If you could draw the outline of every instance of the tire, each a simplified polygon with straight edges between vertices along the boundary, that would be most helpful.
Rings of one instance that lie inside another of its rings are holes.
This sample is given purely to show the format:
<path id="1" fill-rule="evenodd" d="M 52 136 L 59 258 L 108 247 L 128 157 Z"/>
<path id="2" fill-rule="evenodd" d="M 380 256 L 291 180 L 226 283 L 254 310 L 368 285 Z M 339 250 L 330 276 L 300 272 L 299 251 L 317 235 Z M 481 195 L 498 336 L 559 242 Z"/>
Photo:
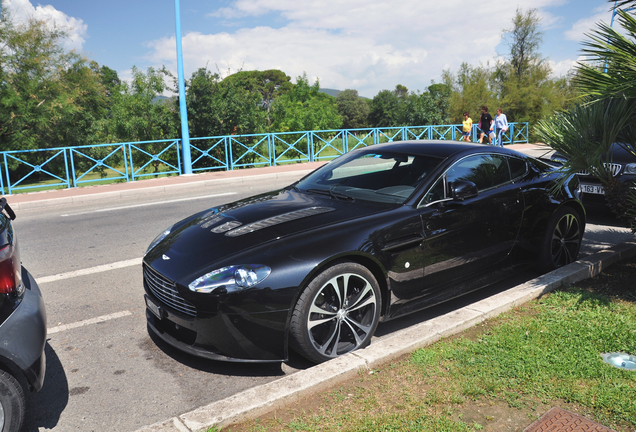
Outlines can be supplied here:
<path id="1" fill-rule="evenodd" d="M 20 431 L 24 420 L 26 408 L 26 402 L 24 392 L 17 380 L 10 374 L 5 371 L 1 371 L 0 376 L 0 431 L 5 432 L 16 432 Z"/>
<path id="2" fill-rule="evenodd" d="M 571 263 L 575 261 L 579 252 L 583 234 L 582 224 L 579 214 L 573 209 L 569 207 L 562 207 L 551 218 L 546 231 L 541 247 L 537 264 L 538 271 L 547 272 Z"/>
<path id="3" fill-rule="evenodd" d="M 303 290 L 293 310 L 290 327 L 290 341 L 292 348 L 311 361 L 319 363 L 367 346 L 378 325 L 381 306 L 381 298 L 379 285 L 371 272 L 360 264 L 347 262 L 335 265 L 325 270 L 313 279 Z"/>

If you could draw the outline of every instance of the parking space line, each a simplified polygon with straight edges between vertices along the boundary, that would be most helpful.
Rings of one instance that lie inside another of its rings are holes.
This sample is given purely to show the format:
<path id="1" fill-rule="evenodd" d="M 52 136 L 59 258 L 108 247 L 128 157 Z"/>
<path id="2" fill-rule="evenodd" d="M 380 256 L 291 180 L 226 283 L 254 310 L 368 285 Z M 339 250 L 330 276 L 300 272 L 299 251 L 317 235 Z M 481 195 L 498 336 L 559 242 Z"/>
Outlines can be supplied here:
<path id="1" fill-rule="evenodd" d="M 59 215 L 62 217 L 67 217 L 87 214 L 103 212 L 115 211 L 127 209 L 135 208 L 158 205 L 164 205 L 170 203 L 189 201 L 193 200 L 219 197 L 231 195 L 235 195 L 235 192 L 228 192 L 226 193 L 222 193 L 203 196 L 184 198 L 166 201 L 162 201 L 130 205 L 126 206 L 115 207 L 111 207 L 103 209 L 94 210 L 69 214 L 65 214 Z"/>
<path id="2" fill-rule="evenodd" d="M 36 278 L 37 283 L 40 284 L 62 280 L 80 276 L 88 275 L 108 271 L 142 264 L 142 257 L 93 267 L 59 274 Z"/>
<path id="3" fill-rule="evenodd" d="M 68 324 L 56 326 L 48 329 L 47 331 L 48 335 L 53 334 L 67 330 L 81 327 L 93 324 L 95 324 L 111 320 L 118 318 L 133 315 L 129 310 L 124 311 L 102 316 L 89 319 Z"/>

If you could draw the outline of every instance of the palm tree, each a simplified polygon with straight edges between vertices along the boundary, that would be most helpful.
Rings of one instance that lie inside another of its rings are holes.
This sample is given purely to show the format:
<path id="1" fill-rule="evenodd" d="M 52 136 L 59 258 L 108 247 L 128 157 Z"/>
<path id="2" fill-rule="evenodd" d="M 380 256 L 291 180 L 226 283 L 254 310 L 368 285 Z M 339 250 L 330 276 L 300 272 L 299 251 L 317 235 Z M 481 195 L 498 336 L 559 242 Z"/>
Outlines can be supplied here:
<path id="1" fill-rule="evenodd" d="M 616 2 L 618 24 L 624 31 L 620 32 L 600 22 L 584 43 L 583 53 L 587 58 L 586 62 L 578 64 L 573 82 L 582 95 L 580 103 L 570 110 L 541 121 L 535 127 L 536 134 L 554 149 L 566 156 L 568 160 L 562 170 L 569 175 L 586 169 L 599 178 L 606 188 L 606 200 L 610 208 L 619 216 L 627 216 L 636 228 L 636 190 L 633 185 L 622 183 L 614 178 L 604 163 L 613 144 L 621 145 L 636 156 L 636 19 L 620 7 L 636 5 L 636 0 Z"/>
<path id="2" fill-rule="evenodd" d="M 626 202 L 631 186 L 616 179 L 605 162 L 612 162 L 607 159 L 613 145 L 620 145 L 635 154 L 633 144 L 626 143 L 624 140 L 636 116 L 636 104 L 634 99 L 616 97 L 597 100 L 591 102 L 578 104 L 568 111 L 556 114 L 549 118 L 540 120 L 535 127 L 535 132 L 540 140 L 549 144 L 551 148 L 566 156 L 567 161 L 562 169 L 565 178 L 582 171 L 588 171 L 601 181 L 606 191 L 606 201 L 614 213 L 620 216 L 625 216 L 628 209 Z"/>
<path id="3" fill-rule="evenodd" d="M 574 83 L 586 95 L 598 98 L 621 96 L 632 98 L 636 97 L 636 18 L 620 8 L 617 12 L 619 26 L 623 29 L 623 33 L 603 23 L 597 24 L 598 28 L 588 35 L 589 40 L 584 42 L 583 54 L 587 57 L 587 62 L 578 65 Z M 636 4 L 636 0 L 631 2 Z"/>

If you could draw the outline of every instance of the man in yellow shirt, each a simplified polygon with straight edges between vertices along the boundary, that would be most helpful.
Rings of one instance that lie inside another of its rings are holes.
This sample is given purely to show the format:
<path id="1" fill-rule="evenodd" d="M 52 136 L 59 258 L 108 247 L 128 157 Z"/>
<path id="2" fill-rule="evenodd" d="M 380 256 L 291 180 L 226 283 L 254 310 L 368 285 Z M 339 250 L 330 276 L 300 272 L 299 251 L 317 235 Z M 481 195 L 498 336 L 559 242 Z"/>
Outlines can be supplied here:
<path id="1" fill-rule="evenodd" d="M 463 124 L 463 128 L 462 139 L 465 141 L 469 142 L 471 141 L 470 136 L 472 128 L 472 120 L 469 116 L 469 112 L 464 112 L 464 119 L 462 123 Z"/>

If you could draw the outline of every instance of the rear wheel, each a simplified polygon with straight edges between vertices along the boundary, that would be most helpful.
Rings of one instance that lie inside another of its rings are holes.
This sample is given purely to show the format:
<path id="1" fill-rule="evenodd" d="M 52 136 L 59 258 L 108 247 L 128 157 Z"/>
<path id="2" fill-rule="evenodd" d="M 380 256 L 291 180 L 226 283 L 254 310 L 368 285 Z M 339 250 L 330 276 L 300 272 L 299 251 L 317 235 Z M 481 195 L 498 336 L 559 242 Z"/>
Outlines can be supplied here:
<path id="1" fill-rule="evenodd" d="M 577 211 L 569 207 L 561 207 L 552 217 L 548 225 L 542 244 L 537 267 L 541 272 L 548 272 L 571 263 L 575 261 L 579 252 L 583 234 L 583 231 L 580 217 Z"/>
<path id="2" fill-rule="evenodd" d="M 0 431 L 5 432 L 15 432 L 20 431 L 24 419 L 26 408 L 26 402 L 23 390 L 17 380 L 9 373 L 2 371 L 0 374 Z"/>
<path id="3" fill-rule="evenodd" d="M 292 314 L 290 333 L 292 347 L 306 358 L 318 363 L 337 357 L 368 345 L 379 321 L 381 299 L 379 286 L 373 274 L 365 267 L 356 263 L 341 263 L 327 269 L 314 278 L 302 292 Z"/>

